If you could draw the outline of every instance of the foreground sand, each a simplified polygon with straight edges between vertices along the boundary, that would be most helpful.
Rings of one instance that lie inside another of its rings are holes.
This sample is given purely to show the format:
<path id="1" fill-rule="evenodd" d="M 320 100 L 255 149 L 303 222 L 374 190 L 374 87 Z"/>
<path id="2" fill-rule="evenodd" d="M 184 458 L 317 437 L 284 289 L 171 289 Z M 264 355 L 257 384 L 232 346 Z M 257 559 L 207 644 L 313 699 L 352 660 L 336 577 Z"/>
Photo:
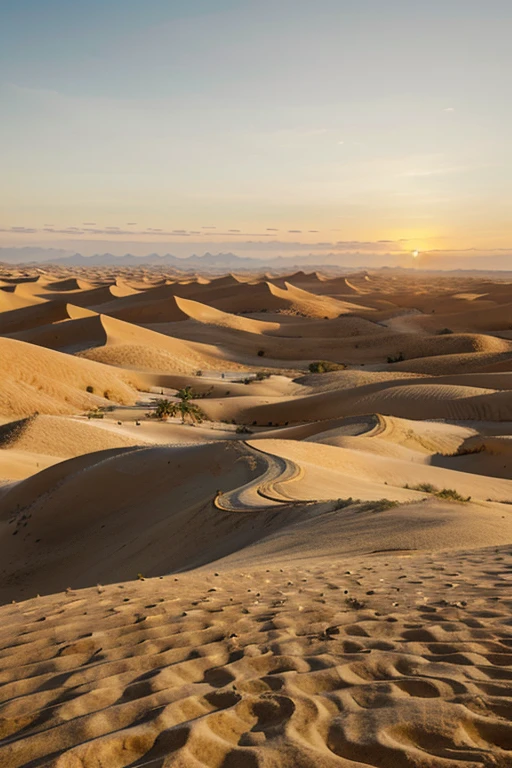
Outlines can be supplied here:
<path id="1" fill-rule="evenodd" d="M 200 766 L 252 767 L 257 766 L 343 766 L 347 768 L 425 766 L 440 768 L 509 768 L 512 756 L 511 696 L 512 660 L 512 559 L 509 547 L 471 551 L 427 554 L 392 552 L 362 558 L 321 560 L 264 568 L 222 566 L 212 570 L 62 593 L 7 606 L 0 610 L 2 735 L 1 766 L 50 766 L 57 768 Z"/>

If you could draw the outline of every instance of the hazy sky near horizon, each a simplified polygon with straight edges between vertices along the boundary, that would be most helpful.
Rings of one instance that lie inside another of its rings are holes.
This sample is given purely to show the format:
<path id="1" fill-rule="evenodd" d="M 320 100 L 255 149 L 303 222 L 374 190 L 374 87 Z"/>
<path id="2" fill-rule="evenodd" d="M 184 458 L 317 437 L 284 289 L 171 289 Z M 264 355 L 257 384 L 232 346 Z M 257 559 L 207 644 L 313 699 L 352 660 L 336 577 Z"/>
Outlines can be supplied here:
<path id="1" fill-rule="evenodd" d="M 390 240 L 403 250 L 512 248 L 512 104 L 509 97 L 512 71 L 512 3 L 508 0 L 204 0 L 0 0 L 0 245 L 62 244 L 72 240 L 128 240 L 150 242 L 234 242 L 270 238 L 282 242 L 317 243 Z"/>

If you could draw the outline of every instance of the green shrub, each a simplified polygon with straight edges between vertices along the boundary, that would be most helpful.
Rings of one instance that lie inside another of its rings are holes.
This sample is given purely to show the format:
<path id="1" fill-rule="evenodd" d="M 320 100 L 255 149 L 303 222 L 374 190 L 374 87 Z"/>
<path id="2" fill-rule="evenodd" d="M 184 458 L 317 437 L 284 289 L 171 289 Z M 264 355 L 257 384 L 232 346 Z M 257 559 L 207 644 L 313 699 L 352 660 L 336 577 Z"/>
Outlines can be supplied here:
<path id="1" fill-rule="evenodd" d="M 338 371 L 346 369 L 346 365 L 338 363 L 327 361 L 317 361 L 309 364 L 308 368 L 311 373 L 324 373 Z"/>
<path id="2" fill-rule="evenodd" d="M 399 501 L 392 500 L 385 498 L 377 500 L 371 500 L 364 503 L 360 506 L 360 511 L 364 511 L 381 512 L 399 506 Z"/>
<path id="3" fill-rule="evenodd" d="M 352 505 L 361 503 L 361 499 L 353 499 L 351 496 L 346 499 L 339 498 L 335 503 L 334 511 L 341 510 Z"/>
<path id="4" fill-rule="evenodd" d="M 437 488 L 433 484 L 429 483 L 421 483 L 411 487 L 411 490 L 432 494 L 434 494 L 437 492 Z M 408 487 L 407 485 L 404 487 Z"/>
<path id="5" fill-rule="evenodd" d="M 431 494 L 441 499 L 455 501 L 465 503 L 469 502 L 472 496 L 464 497 L 454 489 L 444 488 L 440 490 L 435 486 L 430 483 L 422 483 L 415 486 L 411 486 L 410 489 L 413 490 Z M 405 487 L 410 488 L 407 484 Z"/>
<path id="6" fill-rule="evenodd" d="M 465 497 L 461 495 L 454 489 L 445 488 L 434 493 L 438 498 L 450 500 L 467 503 L 471 500 L 471 496 Z"/>

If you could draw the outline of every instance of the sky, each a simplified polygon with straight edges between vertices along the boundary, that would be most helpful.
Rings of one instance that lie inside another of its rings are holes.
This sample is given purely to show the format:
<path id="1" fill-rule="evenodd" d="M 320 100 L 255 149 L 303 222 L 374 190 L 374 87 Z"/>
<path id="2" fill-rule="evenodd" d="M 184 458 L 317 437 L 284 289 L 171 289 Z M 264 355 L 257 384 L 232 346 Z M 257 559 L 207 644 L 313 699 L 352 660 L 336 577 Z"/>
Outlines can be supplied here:
<path id="1" fill-rule="evenodd" d="M 35 245 L 112 252 L 224 250 L 283 253 L 401 253 L 419 264 L 424 253 L 512 254 L 512 102 L 509 97 L 512 68 L 512 2 L 506 0 L 243 0 L 0 0 L 0 246 Z"/>

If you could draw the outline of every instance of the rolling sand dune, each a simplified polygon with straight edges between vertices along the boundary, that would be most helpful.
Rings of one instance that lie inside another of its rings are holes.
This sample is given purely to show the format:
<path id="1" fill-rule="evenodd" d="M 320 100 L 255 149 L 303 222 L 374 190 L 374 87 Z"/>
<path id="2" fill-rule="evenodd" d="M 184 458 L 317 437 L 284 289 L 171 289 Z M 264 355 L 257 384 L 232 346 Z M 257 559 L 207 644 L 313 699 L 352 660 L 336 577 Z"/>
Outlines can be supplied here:
<path id="1" fill-rule="evenodd" d="M 372 385 L 339 392 L 337 390 L 290 399 L 282 397 L 273 402 L 269 399 L 252 397 L 232 398 L 228 400 L 209 399 L 203 402 L 203 408 L 210 418 L 220 418 L 235 419 L 241 423 L 280 426 L 297 423 L 373 413 L 377 413 L 409 419 L 432 419 L 509 421 L 512 417 L 512 397 L 509 391 L 496 392 L 478 388 L 439 384 L 423 384 L 419 382 L 412 384 L 388 387 Z"/>
<path id="2" fill-rule="evenodd" d="M 103 315 L 98 315 L 95 319 L 96 338 L 87 344 L 91 348 L 81 354 L 89 358 L 112 365 L 137 368 L 152 371 L 170 371 L 188 374 L 201 369 L 237 368 L 236 362 L 231 364 L 222 361 L 222 353 L 216 346 L 185 341 Z"/>
<path id="3" fill-rule="evenodd" d="M 10 418 L 30 416 L 36 411 L 49 414 L 64 414 L 108 404 L 106 399 L 121 403 L 133 403 L 136 398 L 135 386 L 137 382 L 137 376 L 86 360 L 83 360 L 16 340 L 0 338 L 0 358 L 2 362 L 2 374 L 0 378 L 0 415 Z"/>
<path id="4" fill-rule="evenodd" d="M 78 278 L 70 277 L 60 280 L 46 283 L 45 290 L 49 292 L 59 292 L 82 291 L 86 292 L 95 288 L 90 282 Z"/>
<path id="5" fill-rule="evenodd" d="M 43 325 L 59 322 L 63 320 L 68 319 L 67 306 L 66 302 L 44 302 L 36 303 L 31 301 L 30 304 L 20 308 L 2 312 L 0 315 L 0 332 L 3 334 L 9 334 L 28 330 Z"/>
<path id="6" fill-rule="evenodd" d="M 427 462 L 432 455 L 452 453 L 458 450 L 467 438 L 474 435 L 473 429 L 437 422 L 419 422 L 376 414 L 368 418 L 373 427 L 365 431 L 357 432 L 353 435 L 347 432 L 345 424 L 338 426 L 330 425 L 325 431 L 317 433 L 305 439 L 311 441 L 405 459 L 410 461 Z M 356 423 L 366 417 L 352 417 Z M 365 439 L 359 439 L 363 434 Z"/>
<path id="7" fill-rule="evenodd" d="M 419 358 L 395 363 L 396 371 L 408 371 L 412 373 L 417 373 L 439 375 L 445 375 L 459 373 L 467 374 L 473 371 L 502 370 L 512 370 L 512 355 L 511 350 L 499 351 L 479 351 L 439 355 L 433 355 L 427 358 Z"/>
<path id="8" fill-rule="evenodd" d="M 508 478 L 512 477 L 512 440 L 510 435 L 498 436 L 481 435 L 477 434 L 467 438 L 451 456 L 440 458 L 436 461 L 437 465 L 462 471 L 481 474 L 481 475 Z M 508 497 L 502 497 L 497 500 L 511 501 Z"/>
<path id="9" fill-rule="evenodd" d="M 380 499 L 384 493 L 393 500 L 404 500 L 419 495 L 403 487 L 428 482 L 439 488 L 449 487 L 473 498 L 484 501 L 490 496 L 494 499 L 506 499 L 512 496 L 512 480 L 482 478 L 481 476 L 408 461 L 374 453 L 370 456 L 358 451 L 318 443 L 294 441 L 259 440 L 254 444 L 258 449 L 292 461 L 304 471 L 286 484 L 286 495 L 299 499 L 349 497 L 368 499 Z M 311 488 L 316 489 L 314 496 L 309 495 Z"/>
<path id="10" fill-rule="evenodd" d="M 1 768 L 479 768 L 511 768 L 512 756 L 510 689 L 512 655 L 511 544 L 512 538 L 512 355 L 510 278 L 474 277 L 465 273 L 439 276 L 412 270 L 220 275 L 147 266 L 69 268 L 63 264 L 39 268 L 0 266 L 0 762 Z M 178 404 L 183 398 L 184 417 L 155 418 L 160 398 Z M 206 418 L 191 425 L 186 388 Z M 344 364 L 340 370 L 312 374 L 320 361 Z"/>
<path id="11" fill-rule="evenodd" d="M 35 454 L 40 453 L 65 458 L 69 458 L 84 454 L 112 448 L 125 447 L 143 443 L 140 439 L 136 442 L 130 440 L 119 434 L 101 429 L 97 424 L 89 424 L 64 417 L 45 415 L 40 414 L 0 426 L 0 449 L 20 451 L 25 451 Z"/>
<path id="12" fill-rule="evenodd" d="M 193 322 L 163 323 L 152 324 L 151 328 L 155 331 L 188 341 L 211 344 L 221 344 L 226 354 L 252 365 L 254 356 L 261 352 L 269 364 L 277 360 L 284 366 L 285 362 L 324 359 L 343 364 L 384 364 L 391 359 L 406 359 L 405 368 L 415 365 L 408 360 L 444 355 L 478 352 L 494 353 L 494 357 L 485 358 L 494 362 L 502 352 L 510 355 L 512 348 L 511 341 L 487 336 L 468 334 L 418 337 L 410 334 L 387 332 L 379 325 L 373 333 L 374 324 L 366 323 L 364 329 L 366 335 L 360 335 L 359 319 L 354 326 L 353 318 L 345 325 L 341 319 L 335 321 L 332 330 L 336 335 L 332 339 L 328 326 L 324 325 L 324 337 L 318 337 L 307 334 L 287 333 L 288 325 L 284 325 L 278 336 L 273 328 L 273 334 L 265 333 L 263 339 L 259 332 L 255 333 L 234 322 L 221 323 L 218 317 L 214 325 L 206 322 L 209 312 L 195 308 L 196 317 Z"/>
<path id="13" fill-rule="evenodd" d="M 5 313 L 22 309 L 25 307 L 43 303 L 45 300 L 37 297 L 24 296 L 8 291 L 0 290 L 0 318 Z"/>
<path id="14" fill-rule="evenodd" d="M 325 296 L 320 297 L 294 285 L 289 282 L 285 282 L 285 289 L 269 284 L 269 288 L 272 295 L 289 303 L 290 311 L 309 317 L 318 317 L 333 318 L 350 312 L 361 311 L 362 308 L 358 305 Z"/>
<path id="15" fill-rule="evenodd" d="M 48 300 L 65 300 L 78 306 L 89 307 L 100 306 L 116 298 L 137 295 L 139 292 L 125 285 L 119 286 L 113 283 L 113 285 L 94 287 L 87 290 L 73 290 L 65 292 L 45 292 L 44 297 Z"/>
<path id="16" fill-rule="evenodd" d="M 418 326 L 425 330 L 448 327 L 458 331 L 466 331 L 470 330 L 479 332 L 505 330 L 510 328 L 512 313 L 512 303 L 496 305 L 492 302 L 484 302 L 472 301 L 468 309 L 443 315 L 427 316 L 418 315 L 413 320 L 413 324 Z"/>

